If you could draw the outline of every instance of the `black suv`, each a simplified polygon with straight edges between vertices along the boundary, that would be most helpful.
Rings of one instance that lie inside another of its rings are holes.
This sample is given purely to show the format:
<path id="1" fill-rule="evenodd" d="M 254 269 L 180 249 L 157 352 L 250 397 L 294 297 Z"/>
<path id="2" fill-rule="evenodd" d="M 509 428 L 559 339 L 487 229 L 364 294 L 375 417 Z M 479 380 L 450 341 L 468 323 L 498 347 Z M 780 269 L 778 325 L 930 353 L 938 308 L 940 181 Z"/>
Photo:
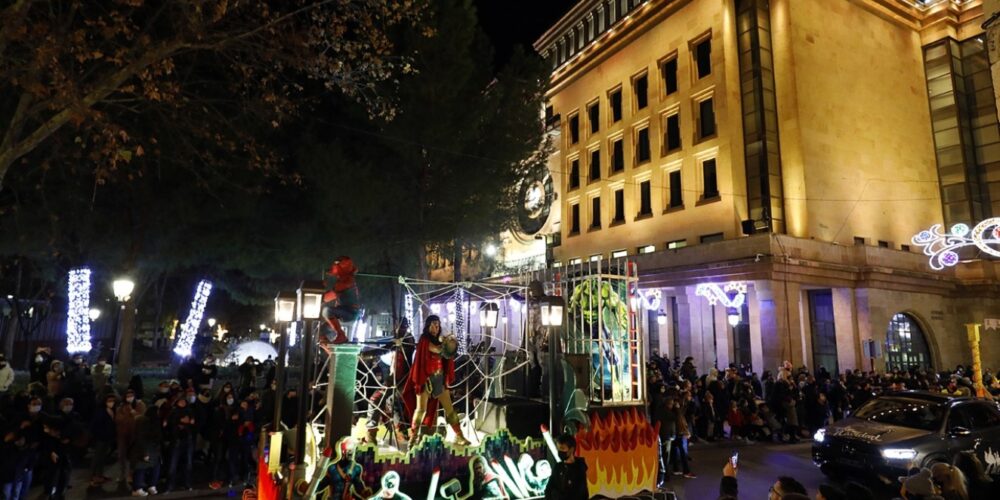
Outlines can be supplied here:
<path id="1" fill-rule="evenodd" d="M 875 473 L 889 479 L 904 475 L 910 467 L 927 467 L 936 462 L 950 462 L 960 452 L 973 451 L 996 480 L 1000 480 L 1000 407 L 992 402 L 967 398 L 957 398 L 926 392 L 906 391 L 884 395 L 869 401 L 856 410 L 853 415 L 817 431 L 814 436 L 813 460 L 826 474 L 842 468 Z"/>

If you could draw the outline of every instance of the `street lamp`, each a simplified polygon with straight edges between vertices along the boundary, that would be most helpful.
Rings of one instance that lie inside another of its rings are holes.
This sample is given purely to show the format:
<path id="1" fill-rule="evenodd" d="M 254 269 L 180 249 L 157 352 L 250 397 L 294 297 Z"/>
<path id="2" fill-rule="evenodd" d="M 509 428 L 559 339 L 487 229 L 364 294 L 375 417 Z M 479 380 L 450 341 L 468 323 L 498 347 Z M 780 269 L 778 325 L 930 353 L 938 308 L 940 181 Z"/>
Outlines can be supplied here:
<path id="1" fill-rule="evenodd" d="M 487 328 L 491 329 L 496 328 L 499 317 L 499 306 L 493 302 L 487 302 L 479 309 L 480 321 L 480 326 L 483 328 Z"/>
<path id="2" fill-rule="evenodd" d="M 667 320 L 667 316 L 665 312 L 660 311 L 657 315 L 656 321 L 658 326 L 662 326 L 666 324 Z"/>
<path id="3" fill-rule="evenodd" d="M 286 323 L 293 321 L 295 318 L 296 300 L 296 296 L 294 293 L 286 292 L 280 292 L 275 299 L 275 314 L 274 318 L 275 322 Z"/>
<path id="4" fill-rule="evenodd" d="M 558 402 L 557 385 L 557 373 L 561 373 L 561 368 L 558 364 L 559 338 L 558 328 L 562 326 L 565 309 L 565 301 L 563 297 L 546 295 L 539 300 L 540 310 L 540 319 L 543 326 L 547 328 L 548 332 L 549 394 L 550 429 L 557 433 L 561 431 L 561 419 L 557 413 L 562 408 Z"/>
<path id="5" fill-rule="evenodd" d="M 312 336 L 313 327 L 310 323 L 320 319 L 323 296 L 327 288 L 322 280 L 302 281 L 296 292 L 296 302 L 297 318 L 303 321 L 302 362 L 302 372 L 299 386 L 298 411 L 296 427 L 296 468 L 304 467 L 306 430 L 308 403 L 312 400 L 309 389 L 314 355 L 313 348 L 314 340 Z"/>
<path id="6" fill-rule="evenodd" d="M 498 248 L 494 244 L 490 243 L 491 244 L 487 244 L 484 250 L 486 256 L 491 257 L 491 258 L 496 256 L 498 252 Z"/>
<path id="7" fill-rule="evenodd" d="M 279 292 L 275 298 L 275 312 L 274 321 L 279 325 L 284 324 L 286 330 L 279 338 L 279 350 L 275 373 L 276 391 L 274 414 L 272 422 L 275 430 L 280 429 L 283 396 L 285 384 L 285 373 L 288 347 L 289 343 L 288 332 L 291 323 L 295 320 L 296 302 L 296 294 L 292 292 Z"/>
<path id="8" fill-rule="evenodd" d="M 730 326 L 735 327 L 739 324 L 741 318 L 739 312 L 732 311 L 727 314 L 727 319 Z"/>
<path id="9" fill-rule="evenodd" d="M 112 363 L 120 359 L 122 329 L 122 311 L 126 308 L 126 303 L 130 298 L 135 286 L 134 282 L 127 278 L 121 278 L 113 281 L 112 285 L 113 293 L 119 305 L 116 315 L 116 321 L 115 350 Z M 119 372 L 123 371 L 119 368 Z"/>
<path id="10" fill-rule="evenodd" d="M 92 322 L 98 320 L 101 314 L 101 310 L 96 308 L 91 308 L 88 313 L 89 317 L 89 318 Z"/>
<path id="11" fill-rule="evenodd" d="M 207 320 L 207 324 L 210 329 L 214 329 L 215 325 L 216 327 L 217 322 L 216 318 L 210 318 Z"/>

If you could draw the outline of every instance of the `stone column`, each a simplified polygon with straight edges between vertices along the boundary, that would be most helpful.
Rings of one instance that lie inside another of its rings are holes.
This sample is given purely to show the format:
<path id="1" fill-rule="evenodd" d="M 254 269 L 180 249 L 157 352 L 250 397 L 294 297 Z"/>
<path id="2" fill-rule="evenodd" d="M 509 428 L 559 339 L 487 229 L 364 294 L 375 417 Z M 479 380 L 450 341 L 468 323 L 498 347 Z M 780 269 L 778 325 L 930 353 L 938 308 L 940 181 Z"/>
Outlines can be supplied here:
<path id="1" fill-rule="evenodd" d="M 727 367 L 733 358 L 733 327 L 728 324 L 728 311 L 726 307 L 718 303 L 714 308 L 714 314 L 711 321 L 714 323 L 715 343 L 715 356 L 717 360 L 717 366 L 721 370 Z M 712 314 L 713 308 L 709 305 L 709 313 Z M 711 353 L 713 346 L 709 344 L 708 349 Z M 712 325 L 709 325 L 708 332 L 712 332 Z"/>
<path id="2" fill-rule="evenodd" d="M 677 322 L 678 330 L 671 333 L 677 336 L 678 340 L 678 344 L 680 352 L 674 354 L 674 356 L 680 356 L 682 360 L 688 356 L 695 356 L 692 339 L 692 326 L 691 301 L 687 293 L 676 297 L 678 305 L 677 310 Z M 692 297 L 696 299 L 699 297 Z"/>
<path id="3" fill-rule="evenodd" d="M 772 365 L 765 365 L 762 339 L 761 316 L 761 311 L 756 288 L 749 285 L 746 299 L 747 301 L 749 315 L 750 337 L 751 359 L 754 371 L 760 374 L 763 370 L 768 369 Z"/>
<path id="4" fill-rule="evenodd" d="M 804 364 L 800 306 L 801 289 L 798 283 L 789 283 L 767 280 L 754 281 L 760 315 L 761 338 L 763 350 L 763 366 L 759 369 L 762 371 L 766 369 L 774 370 L 786 359 L 797 367 Z"/>
<path id="5" fill-rule="evenodd" d="M 689 340 L 690 350 L 689 355 L 693 357 L 700 372 L 705 373 L 715 360 L 714 353 L 707 352 L 711 345 L 706 346 L 706 339 L 711 343 L 711 326 L 710 312 L 706 310 L 707 302 L 701 297 L 695 295 L 695 287 L 686 287 L 689 315 Z"/>
<path id="6" fill-rule="evenodd" d="M 861 367 L 861 343 L 859 334 L 856 299 L 854 288 L 834 288 L 832 292 L 837 347 L 838 367 L 841 372 L 847 369 L 855 369 Z"/>

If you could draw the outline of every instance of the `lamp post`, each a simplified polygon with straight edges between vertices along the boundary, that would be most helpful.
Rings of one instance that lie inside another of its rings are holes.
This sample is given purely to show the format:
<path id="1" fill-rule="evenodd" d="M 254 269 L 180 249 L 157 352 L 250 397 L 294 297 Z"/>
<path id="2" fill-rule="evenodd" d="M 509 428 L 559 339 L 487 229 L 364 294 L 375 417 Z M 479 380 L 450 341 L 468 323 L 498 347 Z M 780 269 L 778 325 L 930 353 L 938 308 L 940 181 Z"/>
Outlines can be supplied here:
<path id="1" fill-rule="evenodd" d="M 295 320 L 296 302 L 296 294 L 291 292 L 279 292 L 275 298 L 275 309 L 274 318 L 276 323 L 284 326 L 284 330 L 279 337 L 279 351 L 276 366 L 275 381 L 276 383 L 274 413 L 272 426 L 275 431 L 280 430 L 283 396 L 285 388 L 285 373 L 288 343 L 288 332 L 289 324 Z"/>
<path id="2" fill-rule="evenodd" d="M 559 334 L 559 328 L 562 326 L 565 312 L 565 299 L 560 296 L 544 296 L 540 302 L 540 313 L 542 325 L 547 328 L 548 337 L 549 391 L 550 430 L 558 435 L 561 431 L 561 416 L 557 414 L 561 407 L 558 400 L 557 373 L 561 373 L 561 366 L 558 366 Z"/>
<path id="3" fill-rule="evenodd" d="M 314 353 L 312 332 L 315 321 L 320 318 L 323 294 L 325 290 L 325 283 L 321 281 L 302 281 L 296 293 L 296 303 L 297 319 L 303 321 L 302 360 L 301 378 L 299 385 L 299 391 L 298 411 L 296 427 L 296 446 L 297 450 L 295 463 L 297 469 L 304 466 L 307 413 L 311 397 L 309 392 Z"/>
<path id="4" fill-rule="evenodd" d="M 125 356 L 122 356 L 121 352 L 124 347 L 128 357 L 131 353 L 131 345 L 125 347 L 122 342 L 122 312 L 126 309 L 126 304 L 130 299 L 135 285 L 133 281 L 127 278 L 121 278 L 113 281 L 112 286 L 113 293 L 119 306 L 116 313 L 115 350 L 113 358 L 113 363 L 116 361 L 124 363 Z M 119 376 L 122 376 L 122 370 L 120 365 L 119 370 Z M 126 342 L 128 345 L 132 342 Z"/>
<path id="5" fill-rule="evenodd" d="M 91 322 L 94 322 L 98 320 L 100 316 L 102 311 L 99 309 L 95 308 L 91 308 L 88 313 L 89 318 Z"/>

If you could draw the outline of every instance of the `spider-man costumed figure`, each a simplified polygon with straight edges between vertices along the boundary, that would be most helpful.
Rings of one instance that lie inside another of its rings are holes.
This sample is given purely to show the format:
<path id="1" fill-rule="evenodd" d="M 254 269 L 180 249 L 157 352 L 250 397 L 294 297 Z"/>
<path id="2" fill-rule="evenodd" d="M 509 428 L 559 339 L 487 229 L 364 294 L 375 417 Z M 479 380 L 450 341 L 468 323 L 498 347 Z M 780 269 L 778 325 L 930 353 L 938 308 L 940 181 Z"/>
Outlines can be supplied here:
<path id="1" fill-rule="evenodd" d="M 322 315 L 328 325 L 337 334 L 332 343 L 337 344 L 347 343 L 348 339 L 340 321 L 353 322 L 360 316 L 360 299 L 359 292 L 355 279 L 357 269 L 350 257 L 342 256 L 334 261 L 327 275 L 335 278 L 336 280 L 331 290 L 325 293 L 323 299 Z M 320 344 L 326 344 L 327 340 L 325 336 L 320 336 Z"/>

